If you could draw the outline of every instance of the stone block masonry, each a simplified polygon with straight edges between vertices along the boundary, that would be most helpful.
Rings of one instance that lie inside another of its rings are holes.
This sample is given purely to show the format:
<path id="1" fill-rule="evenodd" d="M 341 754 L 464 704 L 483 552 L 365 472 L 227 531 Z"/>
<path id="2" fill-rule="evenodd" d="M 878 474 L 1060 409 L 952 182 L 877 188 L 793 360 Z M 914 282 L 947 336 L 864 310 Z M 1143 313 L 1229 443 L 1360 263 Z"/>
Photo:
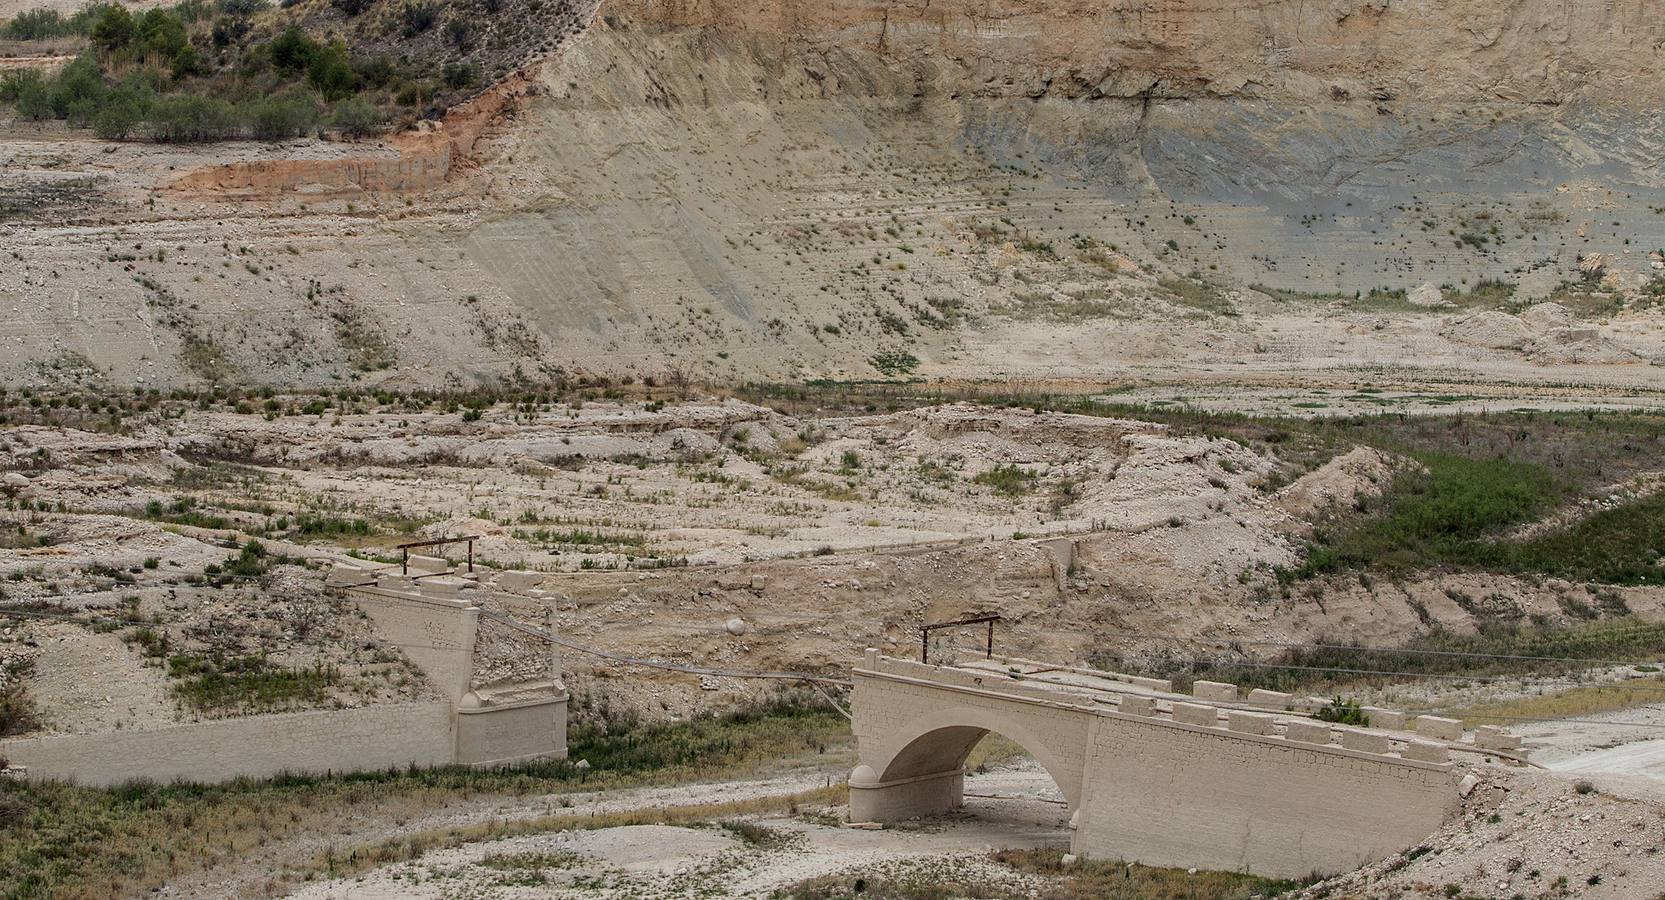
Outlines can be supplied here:
<path id="1" fill-rule="evenodd" d="M 480 602 L 485 594 L 465 578 L 418 579 L 339 566 L 330 576 L 329 586 L 347 592 L 374 624 L 380 638 L 402 648 L 433 685 L 439 697 L 427 702 L 225 719 L 146 731 L 34 737 L 0 741 L 0 758 L 25 769 L 28 777 L 60 779 L 104 787 L 133 780 L 217 782 L 238 777 L 266 778 L 283 773 L 310 774 L 452 764 L 485 766 L 566 755 L 566 693 L 555 654 L 538 641 L 537 679 L 495 679 L 491 685 L 476 684 Z"/>
<path id="2" fill-rule="evenodd" d="M 850 777 L 852 821 L 890 821 L 945 812 L 960 805 L 965 758 L 986 733 L 996 732 L 1025 748 L 1054 779 L 1072 812 L 1072 852 L 1093 857 L 1295 878 L 1342 871 L 1390 856 L 1427 837 L 1458 807 L 1457 782 L 1444 745 L 1277 713 L 1286 697 L 1250 697 L 1244 702 L 1233 685 L 1203 684 L 1159 707 L 1153 694 L 1114 675 L 1060 667 L 1053 683 L 1042 672 L 1006 673 L 998 665 L 937 666 L 884 657 L 871 650 L 854 671 L 853 728 L 858 740 L 858 765 Z"/>
<path id="3" fill-rule="evenodd" d="M 395 767 L 440 765 L 452 762 L 451 705 L 443 700 L 423 703 L 245 717 L 152 730 L 54 736 L 0 741 L 0 757 L 25 768 L 30 777 L 59 778 L 93 786 L 110 786 L 133 780 L 215 782 L 240 777 L 269 777 L 284 773 L 316 774 Z"/>

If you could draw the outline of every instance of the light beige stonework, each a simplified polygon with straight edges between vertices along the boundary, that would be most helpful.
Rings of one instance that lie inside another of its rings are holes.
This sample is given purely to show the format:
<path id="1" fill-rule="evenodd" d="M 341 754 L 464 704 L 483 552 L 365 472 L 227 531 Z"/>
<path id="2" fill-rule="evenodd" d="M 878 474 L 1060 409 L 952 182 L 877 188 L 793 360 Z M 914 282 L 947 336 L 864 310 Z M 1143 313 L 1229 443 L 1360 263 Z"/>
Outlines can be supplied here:
<path id="1" fill-rule="evenodd" d="M 1199 680 L 1192 683 L 1192 693 L 1197 699 L 1219 702 L 1229 702 L 1238 700 L 1238 689 L 1236 685 L 1225 683 Z"/>
<path id="2" fill-rule="evenodd" d="M 1406 713 L 1399 711 L 1370 706 L 1363 707 L 1361 711 L 1366 715 L 1372 728 L 1395 730 L 1400 730 L 1406 727 Z"/>
<path id="3" fill-rule="evenodd" d="M 1423 715 L 1417 717 L 1414 724 L 1417 733 L 1428 738 L 1445 741 L 1455 741 L 1461 739 L 1463 732 L 1463 723 L 1459 720 Z"/>
<path id="4" fill-rule="evenodd" d="M 384 640 L 401 648 L 434 684 L 440 699 L 422 703 L 248 717 L 184 725 L 150 731 L 57 736 L 0 741 L 0 757 L 26 768 L 29 777 L 54 778 L 107 786 L 135 779 L 213 782 L 239 777 L 269 777 L 283 772 L 318 773 L 450 764 L 493 765 L 566 755 L 566 694 L 556 655 L 538 638 L 542 680 L 474 687 L 482 591 L 466 579 L 419 579 L 340 566 L 331 572 L 326 585 L 353 598 Z M 412 572 L 446 568 L 443 559 L 412 557 Z"/>
<path id="5" fill-rule="evenodd" d="M 310 774 L 446 764 L 452 761 L 451 708 L 446 701 L 246 717 L 178 726 L 151 731 L 125 731 L 0 741 L 0 757 L 27 768 L 29 777 L 62 779 L 93 786 L 109 786 L 133 780 L 215 782 L 240 777 L 269 777 L 282 773 Z"/>
<path id="6" fill-rule="evenodd" d="M 855 669 L 852 708 L 859 762 L 851 777 L 851 821 L 891 821 L 944 812 L 960 805 L 964 762 L 977 741 L 994 731 L 1025 748 L 1056 782 L 1072 813 L 1073 853 L 1166 866 L 1196 867 L 1288 877 L 1343 871 L 1394 854 L 1431 834 L 1459 805 L 1452 764 L 1406 758 L 1390 752 L 1386 735 L 1341 728 L 1343 746 L 1331 743 L 1332 725 L 1296 719 L 1284 726 L 1306 741 L 1269 733 L 1272 715 L 1229 709 L 1222 723 L 1218 706 L 1174 700 L 1171 713 L 1153 709 L 1148 696 L 1120 692 L 1117 703 L 1028 677 L 1020 681 L 991 670 L 935 666 L 888 658 L 871 651 Z"/>

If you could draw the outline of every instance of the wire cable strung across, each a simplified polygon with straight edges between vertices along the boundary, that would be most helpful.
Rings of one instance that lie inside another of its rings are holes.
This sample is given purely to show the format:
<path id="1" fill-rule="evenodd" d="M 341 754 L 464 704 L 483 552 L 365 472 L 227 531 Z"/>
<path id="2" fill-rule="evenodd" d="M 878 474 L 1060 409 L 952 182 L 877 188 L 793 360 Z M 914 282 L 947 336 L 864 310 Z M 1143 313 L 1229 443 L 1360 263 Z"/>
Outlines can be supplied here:
<path id="1" fill-rule="evenodd" d="M 587 646 L 557 636 L 543 629 L 523 623 L 497 611 L 481 607 L 480 616 L 569 649 L 621 663 L 689 674 L 709 676 L 799 681 L 848 687 L 853 683 L 849 680 L 803 672 L 777 671 L 754 672 L 690 665 L 638 658 Z"/>

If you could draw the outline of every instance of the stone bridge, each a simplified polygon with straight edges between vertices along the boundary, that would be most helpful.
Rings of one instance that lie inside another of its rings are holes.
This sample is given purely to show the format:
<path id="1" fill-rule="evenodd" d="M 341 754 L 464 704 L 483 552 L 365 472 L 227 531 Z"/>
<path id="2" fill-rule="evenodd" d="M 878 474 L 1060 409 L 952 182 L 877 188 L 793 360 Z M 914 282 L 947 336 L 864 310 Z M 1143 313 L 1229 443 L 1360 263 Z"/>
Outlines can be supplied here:
<path id="1" fill-rule="evenodd" d="M 1198 681 L 1190 695 L 1174 693 L 1168 681 L 1000 657 L 939 666 L 886 657 L 871 649 L 854 669 L 853 727 L 859 743 L 859 764 L 850 777 L 851 821 L 891 821 L 946 812 L 962 804 L 963 766 L 970 751 L 989 732 L 998 733 L 1022 746 L 1053 778 L 1070 808 L 1073 853 L 1157 865 L 1251 872 L 1272 877 L 1299 877 L 1347 870 L 1410 848 L 1436 830 L 1459 806 L 1459 781 L 1449 754 L 1454 750 L 1506 758 L 1520 740 L 1495 729 L 1482 729 L 1467 740 L 1456 720 L 1422 716 L 1408 732 L 1405 714 L 1370 708 L 1373 728 L 1353 728 L 1314 720 L 1310 711 L 1324 701 L 1258 690 L 1241 697 L 1235 685 Z"/>

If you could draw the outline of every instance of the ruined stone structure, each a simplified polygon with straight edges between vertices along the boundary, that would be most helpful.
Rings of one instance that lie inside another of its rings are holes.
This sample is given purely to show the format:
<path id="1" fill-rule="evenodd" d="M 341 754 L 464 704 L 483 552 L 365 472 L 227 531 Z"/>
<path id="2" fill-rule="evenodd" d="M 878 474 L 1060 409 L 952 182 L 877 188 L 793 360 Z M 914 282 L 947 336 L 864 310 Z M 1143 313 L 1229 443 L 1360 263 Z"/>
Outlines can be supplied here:
<path id="1" fill-rule="evenodd" d="M 1197 682 L 1191 695 L 1174 694 L 1167 681 L 999 657 L 956 665 L 929 665 L 882 656 L 870 649 L 854 670 L 853 727 L 859 743 L 859 764 L 850 777 L 852 821 L 890 821 L 945 812 L 961 805 L 964 761 L 977 742 L 992 731 L 1020 744 L 1052 776 L 1071 810 L 1072 849 L 1077 854 L 1157 865 L 1194 867 L 1288 877 L 1343 871 L 1403 850 L 1430 835 L 1459 804 L 1458 779 L 1449 756 L 1453 748 L 1501 755 L 1518 746 L 1518 738 L 1487 728 L 1464 744 L 1461 722 L 1422 716 L 1407 733 L 1404 714 L 1371 709 L 1373 729 L 1338 726 L 1309 717 L 1315 702 L 1259 689 L 1240 698 L 1236 685 Z"/>
<path id="2" fill-rule="evenodd" d="M 480 617 L 480 605 L 492 592 L 470 576 L 450 575 L 450 564 L 439 558 L 414 556 L 408 575 L 337 567 L 329 582 L 345 591 L 374 622 L 379 633 L 402 649 L 424 671 L 454 710 L 452 762 L 471 765 L 492 765 L 565 755 L 567 693 L 556 648 L 540 641 L 529 644 L 524 635 Z"/>
<path id="3" fill-rule="evenodd" d="M 346 592 L 372 620 L 383 641 L 400 649 L 428 676 L 436 697 L 416 702 L 223 719 L 152 730 L 46 736 L 0 741 L 0 757 L 34 777 L 62 779 L 102 787 L 137 779 L 213 782 L 234 778 L 452 764 L 493 765 L 566 755 L 566 694 L 559 657 L 550 646 L 480 618 L 480 603 L 491 592 L 471 578 L 451 574 L 444 560 L 416 556 L 409 577 L 392 570 L 338 566 L 330 575 L 329 586 Z"/>

